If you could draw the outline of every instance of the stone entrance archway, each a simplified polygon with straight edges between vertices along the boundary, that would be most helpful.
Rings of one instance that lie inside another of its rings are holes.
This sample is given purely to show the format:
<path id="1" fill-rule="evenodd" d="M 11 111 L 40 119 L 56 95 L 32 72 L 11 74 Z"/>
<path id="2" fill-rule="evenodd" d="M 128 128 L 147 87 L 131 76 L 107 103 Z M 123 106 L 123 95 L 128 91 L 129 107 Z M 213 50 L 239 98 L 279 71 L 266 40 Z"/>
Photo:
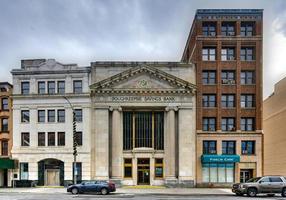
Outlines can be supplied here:
<path id="1" fill-rule="evenodd" d="M 52 186 L 64 186 L 64 162 L 56 159 L 45 159 L 38 162 L 38 185 L 43 186 L 43 185 Z"/>

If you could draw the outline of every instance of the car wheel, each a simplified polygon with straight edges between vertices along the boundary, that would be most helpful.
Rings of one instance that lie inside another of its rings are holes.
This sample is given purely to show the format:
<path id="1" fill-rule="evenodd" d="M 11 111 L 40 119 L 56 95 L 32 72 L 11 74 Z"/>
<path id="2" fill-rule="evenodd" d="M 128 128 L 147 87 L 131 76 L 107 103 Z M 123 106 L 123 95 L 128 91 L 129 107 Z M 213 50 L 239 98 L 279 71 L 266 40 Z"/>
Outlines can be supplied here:
<path id="1" fill-rule="evenodd" d="M 283 188 L 281 196 L 282 195 L 284 197 L 286 197 L 286 188 Z"/>
<path id="2" fill-rule="evenodd" d="M 274 197 L 276 195 L 274 194 L 267 194 L 268 197 Z"/>
<path id="3" fill-rule="evenodd" d="M 103 195 L 107 195 L 108 193 L 108 192 L 107 188 L 102 188 L 101 191 L 102 196 Z"/>
<path id="4" fill-rule="evenodd" d="M 78 194 L 79 192 L 80 191 L 76 188 L 73 188 L 71 191 L 72 194 Z"/>
<path id="5" fill-rule="evenodd" d="M 257 189 L 255 188 L 249 188 L 247 191 L 247 195 L 250 197 L 255 197 L 257 194 Z"/>

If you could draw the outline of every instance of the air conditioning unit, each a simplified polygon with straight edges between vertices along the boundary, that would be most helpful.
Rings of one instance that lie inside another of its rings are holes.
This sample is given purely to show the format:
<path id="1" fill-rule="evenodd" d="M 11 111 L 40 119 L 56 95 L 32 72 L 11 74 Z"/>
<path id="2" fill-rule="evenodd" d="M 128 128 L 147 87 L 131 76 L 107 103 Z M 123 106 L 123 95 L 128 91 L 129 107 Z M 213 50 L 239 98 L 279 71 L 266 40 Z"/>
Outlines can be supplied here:
<path id="1" fill-rule="evenodd" d="M 222 84 L 228 84 L 228 79 L 222 79 Z"/>
<path id="2" fill-rule="evenodd" d="M 246 150 L 242 150 L 242 154 L 248 154 L 248 151 Z"/>
<path id="3" fill-rule="evenodd" d="M 216 151 L 215 150 L 211 150 L 210 153 L 212 154 L 216 154 Z"/>
<path id="4" fill-rule="evenodd" d="M 235 80 L 228 80 L 228 83 L 231 84 L 235 84 Z"/>

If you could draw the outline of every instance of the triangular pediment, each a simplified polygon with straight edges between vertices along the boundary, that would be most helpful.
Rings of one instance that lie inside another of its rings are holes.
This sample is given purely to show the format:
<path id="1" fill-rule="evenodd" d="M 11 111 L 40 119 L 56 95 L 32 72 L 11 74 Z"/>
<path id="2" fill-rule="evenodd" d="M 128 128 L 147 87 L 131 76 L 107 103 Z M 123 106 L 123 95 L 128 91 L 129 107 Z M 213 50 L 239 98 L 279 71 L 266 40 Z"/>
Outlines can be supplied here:
<path id="1" fill-rule="evenodd" d="M 155 93 L 159 92 L 168 93 L 194 93 L 197 87 L 193 84 L 170 74 L 156 68 L 144 65 L 124 71 L 120 73 L 98 82 L 90 86 L 92 93 L 107 93 L 111 92 L 118 93 L 131 93 L 136 92 L 134 93 L 140 92 Z"/>

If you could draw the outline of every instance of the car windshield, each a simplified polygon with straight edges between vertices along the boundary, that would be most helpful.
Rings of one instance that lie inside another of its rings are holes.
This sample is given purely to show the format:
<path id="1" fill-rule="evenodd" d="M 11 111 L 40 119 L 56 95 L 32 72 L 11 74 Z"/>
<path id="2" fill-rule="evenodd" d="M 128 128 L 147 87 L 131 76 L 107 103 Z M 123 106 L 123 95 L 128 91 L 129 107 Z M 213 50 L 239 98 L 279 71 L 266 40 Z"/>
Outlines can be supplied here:
<path id="1" fill-rule="evenodd" d="M 255 177 L 257 178 L 248 179 L 250 180 L 246 181 L 248 183 L 256 182 L 260 179 L 262 178 L 260 177 Z"/>

